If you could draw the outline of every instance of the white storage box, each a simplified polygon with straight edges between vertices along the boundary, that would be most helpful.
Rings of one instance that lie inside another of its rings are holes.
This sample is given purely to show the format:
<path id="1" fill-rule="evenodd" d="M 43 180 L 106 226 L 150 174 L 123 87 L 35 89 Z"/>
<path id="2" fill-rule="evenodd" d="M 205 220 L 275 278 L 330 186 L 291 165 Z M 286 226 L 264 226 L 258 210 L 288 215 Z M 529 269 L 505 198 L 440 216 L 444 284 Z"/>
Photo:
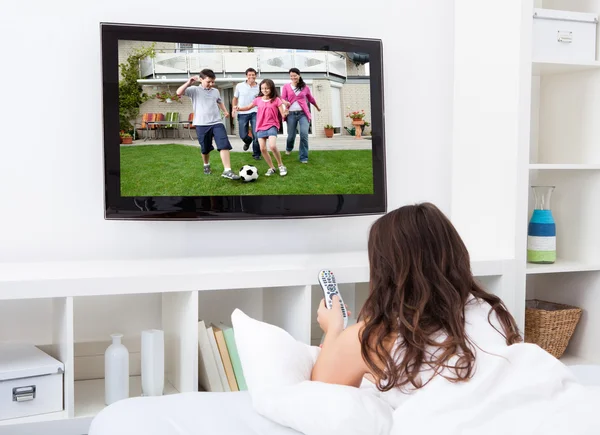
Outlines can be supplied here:
<path id="1" fill-rule="evenodd" d="M 63 382 L 64 364 L 32 345 L 24 344 L 0 344 L 0 420 L 4 420 L 35 415 L 63 411 Z"/>
<path id="2" fill-rule="evenodd" d="M 533 23 L 533 61 L 580 63 L 592 62 L 596 60 L 596 38 L 598 15 L 589 13 L 582 13 L 536 8 L 534 12 Z"/>

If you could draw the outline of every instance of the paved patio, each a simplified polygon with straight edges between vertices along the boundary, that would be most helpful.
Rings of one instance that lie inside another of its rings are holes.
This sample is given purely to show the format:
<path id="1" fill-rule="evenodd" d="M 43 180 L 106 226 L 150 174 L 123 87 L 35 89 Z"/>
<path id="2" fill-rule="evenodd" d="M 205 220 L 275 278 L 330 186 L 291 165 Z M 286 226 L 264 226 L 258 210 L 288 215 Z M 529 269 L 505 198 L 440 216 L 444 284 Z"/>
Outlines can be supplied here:
<path id="1" fill-rule="evenodd" d="M 309 137 L 309 146 L 310 150 L 358 150 L 371 149 L 372 145 L 370 138 L 366 138 L 356 139 L 351 136 L 335 136 L 332 138 L 321 138 Z M 183 137 L 151 139 L 147 140 L 139 139 L 135 141 L 130 145 L 120 145 L 123 146 L 155 145 L 171 144 L 176 143 L 190 146 L 199 147 L 198 140 L 190 140 L 188 135 Z M 243 152 L 243 141 L 236 136 L 228 136 L 233 148 L 232 152 Z M 285 150 L 286 142 L 286 136 L 279 135 L 277 139 L 277 144 L 280 151 Z M 299 136 L 297 136 L 294 149 L 297 150 L 299 145 Z"/>

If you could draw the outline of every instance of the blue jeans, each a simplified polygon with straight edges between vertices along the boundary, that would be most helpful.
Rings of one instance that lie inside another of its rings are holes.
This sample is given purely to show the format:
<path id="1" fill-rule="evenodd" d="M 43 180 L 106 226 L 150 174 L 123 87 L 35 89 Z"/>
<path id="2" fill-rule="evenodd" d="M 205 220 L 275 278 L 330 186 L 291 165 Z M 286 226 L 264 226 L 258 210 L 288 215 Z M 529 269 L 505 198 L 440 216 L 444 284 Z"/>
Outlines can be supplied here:
<path id="1" fill-rule="evenodd" d="M 308 161 L 308 141 L 309 123 L 308 119 L 303 111 L 290 111 L 286 119 L 288 130 L 288 134 L 286 146 L 286 151 L 290 152 L 293 150 L 298 124 L 299 124 L 300 137 L 299 158 L 300 162 Z"/>
<path id="2" fill-rule="evenodd" d="M 257 157 L 261 156 L 260 147 L 257 139 L 256 130 L 256 111 L 251 113 L 243 114 L 238 114 L 239 134 L 244 143 L 249 144 L 251 140 L 252 142 L 253 157 Z M 250 123 L 252 131 L 252 139 L 248 134 L 248 127 Z"/>

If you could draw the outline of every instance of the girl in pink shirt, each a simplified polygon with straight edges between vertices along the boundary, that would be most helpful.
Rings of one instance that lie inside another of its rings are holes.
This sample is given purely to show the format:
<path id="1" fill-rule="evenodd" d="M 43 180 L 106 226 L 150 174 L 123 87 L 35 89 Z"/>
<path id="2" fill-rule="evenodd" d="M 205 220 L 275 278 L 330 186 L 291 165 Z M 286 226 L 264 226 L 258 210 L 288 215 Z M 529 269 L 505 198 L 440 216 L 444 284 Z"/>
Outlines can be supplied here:
<path id="1" fill-rule="evenodd" d="M 239 111 L 247 111 L 258 106 L 256 131 L 262 156 L 270 167 L 264 176 L 270 176 L 275 174 L 276 170 L 267 148 L 267 139 L 269 143 L 269 148 L 273 154 L 278 164 L 280 176 L 286 176 L 287 170 L 282 161 L 280 152 L 277 147 L 277 134 L 280 127 L 279 115 L 284 118 L 287 114 L 284 103 L 279 97 L 273 81 L 268 78 L 260 82 L 260 91 L 258 95 L 250 105 L 243 107 L 234 108 Z"/>

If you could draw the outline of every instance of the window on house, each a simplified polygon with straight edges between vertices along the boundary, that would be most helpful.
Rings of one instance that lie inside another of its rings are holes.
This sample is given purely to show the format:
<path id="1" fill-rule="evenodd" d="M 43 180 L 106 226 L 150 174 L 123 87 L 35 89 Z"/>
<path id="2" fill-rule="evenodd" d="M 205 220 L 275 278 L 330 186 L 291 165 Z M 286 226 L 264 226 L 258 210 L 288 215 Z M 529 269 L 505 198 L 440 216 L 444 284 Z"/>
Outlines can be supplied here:
<path id="1" fill-rule="evenodd" d="M 208 52 L 215 51 L 218 47 L 215 45 L 205 44 L 183 43 L 177 43 L 177 51 L 180 52 L 190 53 L 199 52 Z"/>
<path id="2" fill-rule="evenodd" d="M 186 53 L 193 52 L 194 44 L 192 43 L 178 43 L 177 46 L 177 51 Z"/>

